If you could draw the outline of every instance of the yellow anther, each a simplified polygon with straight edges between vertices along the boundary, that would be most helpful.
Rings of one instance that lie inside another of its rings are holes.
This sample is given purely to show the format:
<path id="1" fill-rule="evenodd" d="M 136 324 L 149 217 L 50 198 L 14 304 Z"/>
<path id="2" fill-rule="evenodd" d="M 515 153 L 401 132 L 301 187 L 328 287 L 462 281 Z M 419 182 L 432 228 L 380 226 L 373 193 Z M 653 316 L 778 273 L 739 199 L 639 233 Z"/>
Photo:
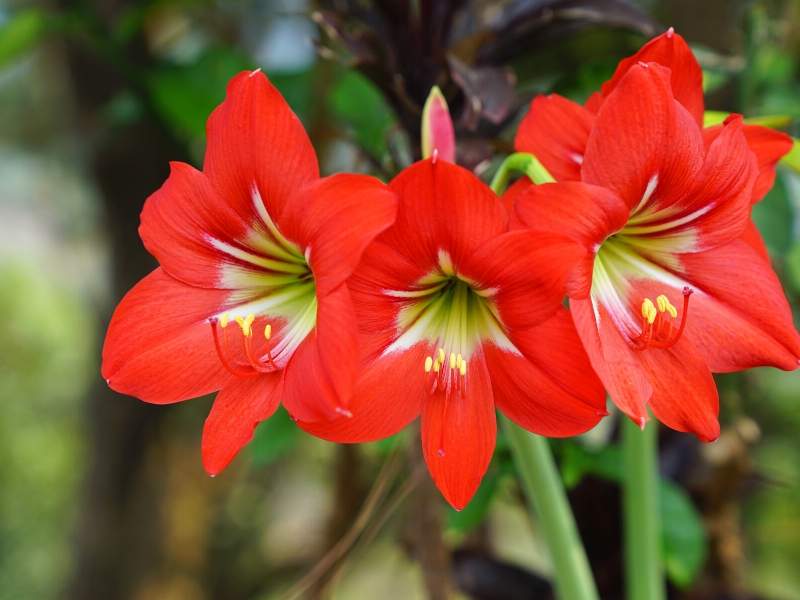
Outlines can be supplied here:
<path id="1" fill-rule="evenodd" d="M 438 361 L 443 364 L 445 361 L 445 352 L 443 348 L 438 348 Z"/>
<path id="2" fill-rule="evenodd" d="M 433 369 L 435 373 L 439 373 L 442 365 L 442 363 L 437 359 L 433 364 Z"/>
<path id="3" fill-rule="evenodd" d="M 450 353 L 449 361 L 451 370 L 456 368 L 456 356 L 454 353 Z"/>
<path id="4" fill-rule="evenodd" d="M 671 304 L 668 298 L 664 295 L 659 295 L 657 298 L 658 308 L 661 313 L 666 312 L 673 318 L 677 318 L 677 310 L 675 306 Z"/>
<path id="5" fill-rule="evenodd" d="M 456 368 L 458 368 L 460 370 L 462 363 L 464 362 L 462 356 L 459 352 L 456 357 Z"/>
<path id="6" fill-rule="evenodd" d="M 219 323 L 222 328 L 224 328 L 228 325 L 230 318 L 228 313 L 227 312 L 222 314 L 219 320 Z"/>
<path id="7" fill-rule="evenodd" d="M 254 321 L 255 317 L 252 313 L 243 318 L 244 317 L 239 316 L 235 317 L 236 322 L 240 327 L 244 336 L 249 337 L 252 332 L 252 325 Z"/>
<path id="8" fill-rule="evenodd" d="M 642 304 L 641 311 L 643 318 L 645 318 L 649 324 L 653 324 L 656 318 L 657 314 L 657 310 L 653 302 L 649 298 L 645 298 Z"/>
<path id="9" fill-rule="evenodd" d="M 266 324 L 264 330 L 264 336 L 267 341 L 271 338 L 272 329 L 271 324 Z"/>
<path id="10" fill-rule="evenodd" d="M 424 367 L 425 373 L 430 373 L 433 367 L 433 359 L 431 356 L 427 356 L 425 360 Z"/>
<path id="11" fill-rule="evenodd" d="M 461 376 L 466 376 L 467 368 L 467 363 L 466 361 L 462 361 L 460 365 L 459 371 Z"/>

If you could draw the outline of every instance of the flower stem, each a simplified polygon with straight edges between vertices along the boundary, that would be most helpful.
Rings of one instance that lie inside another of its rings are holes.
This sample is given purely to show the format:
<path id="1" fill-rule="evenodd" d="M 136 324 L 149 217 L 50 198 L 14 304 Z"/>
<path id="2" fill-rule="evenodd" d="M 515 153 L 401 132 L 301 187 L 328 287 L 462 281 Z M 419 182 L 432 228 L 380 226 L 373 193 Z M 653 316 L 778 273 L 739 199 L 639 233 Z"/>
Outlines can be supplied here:
<path id="1" fill-rule="evenodd" d="M 660 541 L 660 526 L 658 496 L 658 483 L 657 424 L 654 420 L 642 430 L 626 417 L 622 429 L 623 463 L 624 469 L 623 498 L 626 586 L 628 600 L 663 600 L 665 596 Z"/>
<path id="2" fill-rule="evenodd" d="M 538 515 L 537 523 L 540 527 L 552 557 L 557 595 L 560 600 L 598 600 L 598 595 L 587 558 L 558 472 L 546 439 L 523 430 L 501 414 L 500 419 L 509 440 L 517 471 L 521 477 L 523 487 L 532 513 Z"/>
<path id="3" fill-rule="evenodd" d="M 492 190 L 499 195 L 503 193 L 508 186 L 512 173 L 516 172 L 526 175 L 534 184 L 550 183 L 556 181 L 553 177 L 536 157 L 532 154 L 519 152 L 509 155 L 501 164 L 492 180 L 490 186 Z"/>

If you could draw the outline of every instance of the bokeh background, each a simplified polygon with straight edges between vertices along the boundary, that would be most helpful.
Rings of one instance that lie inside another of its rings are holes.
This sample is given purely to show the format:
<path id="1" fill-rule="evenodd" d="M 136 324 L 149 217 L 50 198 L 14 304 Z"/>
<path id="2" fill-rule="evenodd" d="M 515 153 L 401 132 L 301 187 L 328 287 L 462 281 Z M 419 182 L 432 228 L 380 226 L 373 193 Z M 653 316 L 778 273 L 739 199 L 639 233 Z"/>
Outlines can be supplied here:
<path id="1" fill-rule="evenodd" d="M 284 412 L 259 427 L 254 441 L 224 474 L 213 480 L 202 472 L 198 441 L 211 398 L 156 408 L 108 391 L 99 375 L 100 347 L 110 312 L 121 295 L 154 265 L 137 238 L 138 214 L 146 197 L 164 181 L 170 159 L 201 165 L 205 118 L 224 95 L 225 81 L 241 69 L 263 68 L 305 123 L 326 172 L 350 169 L 389 178 L 417 155 L 420 107 L 432 84 L 442 85 L 456 119 L 460 161 L 487 177 L 510 145 L 515 126 L 534 93 L 556 91 L 582 101 L 611 74 L 617 61 L 671 24 L 690 41 L 706 71 L 707 108 L 787 117 L 789 132 L 800 133 L 800 2 L 793 0 L 492 1 L 100 0 L 0 3 L 0 599 L 265 599 L 295 597 L 350 599 L 479 598 L 485 599 L 550 598 L 548 559 L 535 522 L 527 517 L 503 438 L 479 494 L 462 514 L 448 508 L 426 479 L 413 430 L 381 443 L 342 448 L 298 433 Z M 687 436 L 661 432 L 663 546 L 672 599 L 800 599 L 800 375 L 763 369 L 721 378 L 723 435 L 705 447 Z M 554 445 L 603 598 L 621 598 L 619 460 L 614 415 L 587 436 Z M 754 213 L 794 308 L 800 299 L 800 175 L 781 166 L 776 187 Z"/>

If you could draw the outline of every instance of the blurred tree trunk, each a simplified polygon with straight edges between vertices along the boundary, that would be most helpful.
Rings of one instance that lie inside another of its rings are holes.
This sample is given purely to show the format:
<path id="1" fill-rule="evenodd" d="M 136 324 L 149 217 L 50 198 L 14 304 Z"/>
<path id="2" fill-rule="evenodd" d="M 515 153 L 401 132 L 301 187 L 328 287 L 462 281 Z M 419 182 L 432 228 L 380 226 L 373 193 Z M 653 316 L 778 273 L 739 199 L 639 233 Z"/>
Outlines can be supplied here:
<path id="1" fill-rule="evenodd" d="M 159 557 L 158 472 L 142 468 L 152 448 L 159 421 L 165 413 L 160 409 L 112 392 L 100 378 L 99 374 L 85 402 L 89 456 L 75 538 L 75 569 L 65 597 L 83 600 L 98 598 L 124 599 L 134 595 L 134 588 Z M 116 301 L 140 278 L 155 265 L 138 238 L 139 213 L 145 198 L 162 184 L 168 174 L 168 160 L 182 158 L 185 153 L 145 111 L 142 118 L 115 129 L 107 127 L 103 113 L 111 99 L 130 88 L 117 66 L 111 66 L 109 54 L 68 39 L 65 43 L 65 58 L 71 77 L 78 108 L 77 135 L 89 140 L 86 162 L 101 197 L 108 242 L 110 246 L 113 296 Z M 101 0 L 84 3 L 87 10 L 94 10 L 98 36 L 120 10 L 133 3 Z M 146 64 L 147 56 L 139 39 L 126 49 L 125 60 L 134 65 Z M 102 308 L 97 330 L 104 333 L 112 307 Z M 74 9 L 74 3 L 62 0 L 61 9 Z"/>

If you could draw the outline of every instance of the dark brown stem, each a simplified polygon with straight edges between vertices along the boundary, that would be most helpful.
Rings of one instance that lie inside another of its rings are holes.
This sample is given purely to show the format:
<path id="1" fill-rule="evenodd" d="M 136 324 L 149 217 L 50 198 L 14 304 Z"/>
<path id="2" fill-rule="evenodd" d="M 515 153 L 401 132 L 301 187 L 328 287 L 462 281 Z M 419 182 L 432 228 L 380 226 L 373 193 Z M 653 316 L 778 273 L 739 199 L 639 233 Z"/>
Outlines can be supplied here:
<path id="1" fill-rule="evenodd" d="M 450 553 L 443 541 L 443 500 L 429 477 L 425 477 L 415 491 L 410 501 L 410 518 L 407 525 L 413 554 L 422 569 L 425 586 L 428 596 L 432 600 L 446 600 L 452 596 L 451 565 Z M 409 453 L 413 470 L 425 467 L 418 433 L 413 439 Z"/>

